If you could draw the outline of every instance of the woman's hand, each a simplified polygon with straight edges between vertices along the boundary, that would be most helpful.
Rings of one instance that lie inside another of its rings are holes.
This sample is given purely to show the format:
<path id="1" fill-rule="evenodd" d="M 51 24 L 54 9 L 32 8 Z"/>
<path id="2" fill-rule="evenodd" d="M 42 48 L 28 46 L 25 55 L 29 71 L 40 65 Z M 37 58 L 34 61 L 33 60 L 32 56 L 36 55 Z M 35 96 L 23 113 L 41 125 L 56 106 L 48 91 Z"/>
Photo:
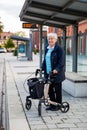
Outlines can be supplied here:
<path id="1" fill-rule="evenodd" d="M 58 72 L 58 71 L 54 69 L 53 72 L 53 74 L 57 74 Z"/>

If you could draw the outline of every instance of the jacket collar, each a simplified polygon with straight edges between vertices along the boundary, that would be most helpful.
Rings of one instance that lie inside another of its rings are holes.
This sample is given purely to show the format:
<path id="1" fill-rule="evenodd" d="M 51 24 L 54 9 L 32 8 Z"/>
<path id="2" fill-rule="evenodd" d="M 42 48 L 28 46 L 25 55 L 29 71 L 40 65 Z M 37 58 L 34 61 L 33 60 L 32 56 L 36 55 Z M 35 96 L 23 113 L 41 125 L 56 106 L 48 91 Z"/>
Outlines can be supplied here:
<path id="1" fill-rule="evenodd" d="M 53 47 L 47 46 L 47 49 L 54 49 L 55 45 Z"/>
<path id="2" fill-rule="evenodd" d="M 56 42 L 54 47 L 53 51 L 55 51 L 59 48 L 60 44 L 59 46 L 58 42 Z M 48 50 L 48 45 L 46 48 L 46 53 Z"/>

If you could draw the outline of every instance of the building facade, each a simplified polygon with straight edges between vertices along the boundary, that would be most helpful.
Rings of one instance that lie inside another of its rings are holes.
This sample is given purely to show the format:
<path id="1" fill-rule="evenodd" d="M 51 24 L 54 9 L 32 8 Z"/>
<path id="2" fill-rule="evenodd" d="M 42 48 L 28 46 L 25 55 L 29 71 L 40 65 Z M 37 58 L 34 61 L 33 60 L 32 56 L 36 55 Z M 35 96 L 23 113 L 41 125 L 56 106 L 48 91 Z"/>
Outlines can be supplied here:
<path id="1" fill-rule="evenodd" d="M 81 55 L 87 55 L 87 20 L 83 21 L 78 24 L 78 54 Z M 74 33 L 73 28 L 73 26 L 68 26 L 66 29 L 66 50 L 67 54 L 72 54 L 73 42 L 73 37 L 72 39 L 73 35 L 73 31 Z M 58 41 L 62 42 L 62 35 L 63 31 L 60 29 L 56 28 L 56 29 L 53 27 L 49 27 L 48 30 L 48 32 L 56 32 L 57 33 L 60 40 Z"/>
<path id="2" fill-rule="evenodd" d="M 14 34 L 11 32 L 2 32 L 0 35 L 0 45 L 1 45 L 5 44 L 6 40 L 11 36 Z"/>
<path id="3" fill-rule="evenodd" d="M 32 30 L 32 37 L 31 35 L 32 39 L 31 37 L 32 41 L 33 49 L 35 48 L 39 48 L 37 49 L 40 50 L 40 34 L 39 30 Z M 47 35 L 47 31 L 42 31 L 42 50 L 44 48 L 45 40 L 45 39 Z"/>

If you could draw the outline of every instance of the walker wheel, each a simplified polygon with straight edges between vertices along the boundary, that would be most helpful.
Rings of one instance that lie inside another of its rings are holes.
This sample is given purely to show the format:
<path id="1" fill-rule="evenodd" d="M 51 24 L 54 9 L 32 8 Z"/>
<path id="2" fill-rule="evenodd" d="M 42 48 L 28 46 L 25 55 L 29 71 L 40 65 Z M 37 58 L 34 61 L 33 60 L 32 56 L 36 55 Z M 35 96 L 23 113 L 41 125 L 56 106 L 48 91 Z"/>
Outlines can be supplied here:
<path id="1" fill-rule="evenodd" d="M 70 107 L 68 102 L 63 102 L 61 105 L 61 112 L 65 113 L 68 112 L 68 111 Z"/>
<path id="2" fill-rule="evenodd" d="M 38 107 L 38 115 L 41 116 L 41 102 L 39 102 Z"/>
<path id="3" fill-rule="evenodd" d="M 32 104 L 31 100 L 29 99 L 27 99 L 25 105 L 26 109 L 29 110 L 31 108 Z"/>

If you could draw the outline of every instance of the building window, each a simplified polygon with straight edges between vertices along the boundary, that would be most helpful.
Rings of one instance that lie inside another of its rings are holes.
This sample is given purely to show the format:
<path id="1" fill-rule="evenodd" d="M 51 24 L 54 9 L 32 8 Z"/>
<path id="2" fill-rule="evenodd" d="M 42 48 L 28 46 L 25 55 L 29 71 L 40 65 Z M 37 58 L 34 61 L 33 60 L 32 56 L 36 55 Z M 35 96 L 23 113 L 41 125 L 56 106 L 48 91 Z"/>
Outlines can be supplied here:
<path id="1" fill-rule="evenodd" d="M 3 39 L 6 39 L 6 36 L 4 36 Z"/>

